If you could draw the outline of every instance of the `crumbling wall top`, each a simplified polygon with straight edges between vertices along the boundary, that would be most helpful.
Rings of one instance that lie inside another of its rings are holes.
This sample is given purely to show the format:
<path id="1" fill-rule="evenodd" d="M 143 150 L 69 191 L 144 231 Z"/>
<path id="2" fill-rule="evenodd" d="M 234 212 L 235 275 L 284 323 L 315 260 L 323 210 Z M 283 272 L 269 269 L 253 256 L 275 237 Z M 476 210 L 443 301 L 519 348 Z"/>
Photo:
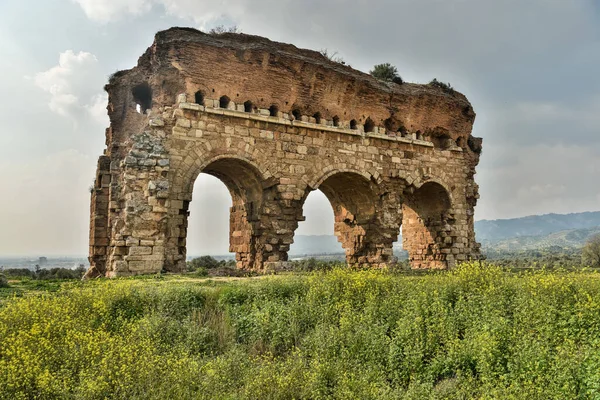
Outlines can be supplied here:
<path id="1" fill-rule="evenodd" d="M 188 28 L 173 28 L 156 33 L 154 42 L 140 58 L 135 68 L 114 74 L 106 88 L 110 96 L 114 116 L 124 116 L 123 108 L 139 103 L 130 92 L 146 84 L 151 95 L 150 108 L 174 105 L 178 94 L 186 93 L 190 99 L 198 95 L 202 98 L 218 99 L 224 96 L 238 104 L 248 103 L 254 110 L 274 108 L 290 115 L 295 114 L 346 122 L 347 127 L 353 124 L 384 127 L 387 132 L 408 131 L 431 137 L 437 136 L 467 143 L 470 136 L 475 114 L 469 101 L 459 92 L 449 93 L 430 85 L 409 83 L 400 84 L 379 81 L 370 75 L 329 59 L 316 51 L 301 49 L 289 44 L 275 42 L 259 36 L 229 33 L 215 35 Z M 112 126 L 118 125 L 120 118 L 111 117 Z"/>

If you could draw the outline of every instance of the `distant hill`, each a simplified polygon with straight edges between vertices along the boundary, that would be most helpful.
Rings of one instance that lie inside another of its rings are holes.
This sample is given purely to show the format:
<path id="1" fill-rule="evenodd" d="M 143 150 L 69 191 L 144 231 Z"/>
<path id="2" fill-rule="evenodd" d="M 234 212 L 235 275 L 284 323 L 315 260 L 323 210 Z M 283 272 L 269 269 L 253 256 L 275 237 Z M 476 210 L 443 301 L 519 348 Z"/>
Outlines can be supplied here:
<path id="1" fill-rule="evenodd" d="M 528 250 L 537 250 L 553 248 L 558 248 L 571 249 L 580 248 L 584 245 L 588 238 L 595 234 L 600 233 L 600 226 L 591 228 L 567 230 L 551 233 L 547 235 L 533 236 L 522 236 L 494 241 L 489 240 L 481 241 L 483 249 L 491 249 L 499 251 L 514 252 L 518 252 Z"/>
<path id="2" fill-rule="evenodd" d="M 589 212 L 566 214 L 553 214 L 537 215 L 511 219 L 489 220 L 481 220 L 475 222 L 475 229 L 477 240 L 481 242 L 490 241 L 495 241 L 517 237 L 528 236 L 543 236 L 562 231 L 584 229 L 600 226 L 600 211 L 598 212 Z"/>
<path id="3" fill-rule="evenodd" d="M 291 245 L 289 253 L 291 256 L 298 255 L 334 254 L 341 253 L 345 253 L 340 243 L 337 241 L 337 237 L 333 235 L 296 235 L 294 238 L 294 243 Z"/>
<path id="4" fill-rule="evenodd" d="M 517 251 L 541 249 L 550 247 L 577 248 L 582 247 L 588 237 L 596 233 L 600 233 L 600 212 L 583 212 L 585 213 L 537 215 L 511 219 L 489 220 L 475 221 L 476 238 L 485 247 L 508 251 Z M 296 235 L 290 250 L 290 255 L 341 254 L 345 252 L 334 235 Z M 401 247 L 401 236 L 394 246 L 395 251 L 399 251 Z"/>

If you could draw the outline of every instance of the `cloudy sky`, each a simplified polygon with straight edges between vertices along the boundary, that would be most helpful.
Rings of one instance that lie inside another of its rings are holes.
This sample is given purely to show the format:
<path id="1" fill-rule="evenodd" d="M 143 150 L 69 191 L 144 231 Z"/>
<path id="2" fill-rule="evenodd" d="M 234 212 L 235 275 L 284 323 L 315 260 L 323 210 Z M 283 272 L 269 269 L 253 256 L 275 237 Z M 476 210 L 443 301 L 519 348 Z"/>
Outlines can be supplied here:
<path id="1" fill-rule="evenodd" d="M 245 33 L 256 34 L 308 48 L 335 51 L 355 68 L 366 72 L 376 63 L 391 62 L 406 81 L 427 83 L 434 77 L 449 82 L 470 99 L 478 115 L 473 134 L 484 138 L 484 150 L 477 176 L 481 197 L 476 212 L 477 219 L 495 219 L 554 212 L 559 213 L 600 210 L 600 0 L 268 0 L 0 0 L 0 123 L 0 255 L 86 255 L 87 248 L 89 197 L 96 161 L 104 146 L 104 129 L 108 123 L 105 110 L 106 96 L 101 89 L 112 71 L 134 67 L 137 59 L 151 43 L 155 32 L 175 25 L 208 29 L 217 25 L 236 25 Z M 189 254 L 226 252 L 229 196 L 224 186 L 216 179 L 203 175 L 197 181 L 190 223 Z M 304 210 L 308 220 L 298 229 L 301 234 L 332 234 L 333 214 L 321 193 L 312 193 Z"/>

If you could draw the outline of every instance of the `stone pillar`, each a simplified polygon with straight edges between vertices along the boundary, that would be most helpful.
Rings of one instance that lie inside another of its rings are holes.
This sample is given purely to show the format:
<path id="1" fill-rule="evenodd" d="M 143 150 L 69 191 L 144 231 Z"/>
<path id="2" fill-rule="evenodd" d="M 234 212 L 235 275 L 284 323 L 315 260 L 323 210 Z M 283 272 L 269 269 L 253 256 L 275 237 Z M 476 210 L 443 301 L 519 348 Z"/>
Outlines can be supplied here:
<path id="1" fill-rule="evenodd" d="M 335 231 L 346 252 L 347 264 L 352 265 L 369 265 L 379 267 L 389 266 L 394 260 L 393 249 L 393 243 L 397 240 L 402 218 L 402 201 L 395 192 L 386 191 L 384 195 L 375 195 L 376 199 L 373 203 L 375 207 L 375 214 L 367 221 L 362 221 L 346 209 L 342 207 L 335 211 Z"/>
<path id="2" fill-rule="evenodd" d="M 105 156 L 101 156 L 98 161 L 97 168 L 97 173 L 91 193 L 90 220 L 90 232 L 89 263 L 94 266 L 86 273 L 86 277 L 94 277 L 102 275 L 106 272 L 107 255 L 109 246 L 109 201 L 111 177 L 110 172 L 110 158 Z"/>
<path id="3" fill-rule="evenodd" d="M 280 183 L 264 190 L 264 204 L 260 218 L 260 228 L 257 233 L 255 269 L 282 269 L 287 268 L 288 252 L 293 241 L 294 233 L 298 226 L 298 222 L 304 220 L 302 213 L 302 206 L 305 190 L 297 186 L 306 187 L 298 182 L 292 184 L 288 178 L 281 178 Z"/>
<path id="4" fill-rule="evenodd" d="M 167 229 L 172 218 L 169 213 L 173 206 L 170 196 L 169 167 L 169 156 L 162 143 L 165 136 L 160 134 L 160 130 L 148 130 L 134 137 L 131 149 L 113 174 L 113 179 L 118 180 L 111 183 L 110 220 L 110 248 L 107 256 L 106 275 L 110 276 L 146 273 L 157 273 L 164 269 L 171 271 L 180 271 L 181 265 L 175 257 L 166 257 L 166 247 Z"/>

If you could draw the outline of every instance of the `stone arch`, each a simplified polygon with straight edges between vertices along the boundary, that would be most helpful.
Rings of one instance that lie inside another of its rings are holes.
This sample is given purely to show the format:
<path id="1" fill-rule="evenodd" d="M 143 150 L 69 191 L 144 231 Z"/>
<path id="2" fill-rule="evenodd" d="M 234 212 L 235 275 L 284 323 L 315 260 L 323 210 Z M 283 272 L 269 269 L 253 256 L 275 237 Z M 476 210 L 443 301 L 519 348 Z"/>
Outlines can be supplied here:
<path id="1" fill-rule="evenodd" d="M 191 193 L 193 189 L 193 185 L 199 174 L 203 172 L 211 164 L 224 159 L 236 160 L 241 164 L 245 164 L 256 171 L 261 180 L 265 180 L 271 177 L 270 172 L 262 166 L 256 163 L 253 159 L 250 154 L 244 153 L 236 153 L 232 152 L 223 154 L 215 152 L 197 152 L 191 151 L 184 160 L 183 165 L 192 165 L 188 168 L 184 170 L 175 184 L 175 193 L 178 188 L 183 200 L 191 201 Z"/>
<path id="2" fill-rule="evenodd" d="M 230 154 L 220 154 L 204 160 L 186 173 L 181 191 L 183 200 L 172 201 L 172 208 L 171 225 L 169 232 L 177 234 L 177 249 L 171 248 L 170 253 L 177 253 L 178 262 L 184 262 L 187 251 L 186 246 L 189 210 L 189 205 L 192 200 L 193 185 L 200 173 L 207 173 L 219 179 L 227 188 L 231 196 L 232 204 L 230 211 L 230 238 L 229 251 L 235 253 L 239 268 L 252 268 L 255 261 L 256 248 L 255 242 L 257 227 L 262 207 L 264 174 L 258 165 L 242 156 Z M 171 237 L 169 242 L 174 243 L 176 238 Z"/>
<path id="3" fill-rule="evenodd" d="M 322 183 L 333 175 L 346 173 L 349 174 L 353 174 L 361 177 L 368 181 L 373 181 L 379 183 L 381 180 L 377 178 L 372 174 L 369 171 L 352 168 L 344 167 L 340 168 L 335 166 L 334 164 L 330 164 L 321 170 L 319 174 L 317 174 L 307 183 L 309 187 L 313 190 L 318 189 Z"/>
<path id="4" fill-rule="evenodd" d="M 422 188 L 425 184 L 435 184 L 440 186 L 444 189 L 445 193 L 448 197 L 450 204 L 450 209 L 454 203 L 452 191 L 444 181 L 443 179 L 437 178 L 432 178 L 430 177 L 426 179 L 419 178 L 415 179 L 414 184 L 415 188 L 418 189 Z"/>
<path id="5" fill-rule="evenodd" d="M 404 249 L 408 251 L 411 264 L 413 268 L 445 268 L 454 264 L 454 257 L 452 253 L 454 217 L 452 210 L 453 201 L 450 191 L 442 184 L 434 180 L 428 180 L 417 185 L 415 190 L 406 196 L 402 209 L 403 218 L 402 223 L 402 237 Z"/>
<path id="6" fill-rule="evenodd" d="M 388 227 L 381 217 L 384 207 L 380 193 L 380 178 L 374 176 L 371 172 L 345 168 L 326 168 L 321 175 L 313 179 L 307 189 L 300 205 L 302 207 L 310 192 L 317 189 L 325 194 L 334 212 L 334 232 L 345 251 L 347 262 L 352 265 L 363 264 L 384 265 L 390 263 L 392 255 L 393 230 L 397 238 L 399 226 L 399 221 Z"/>
<path id="7" fill-rule="evenodd" d="M 334 232 L 345 251 L 347 260 L 351 264 L 367 261 L 363 254 L 366 242 L 365 238 L 368 234 L 369 225 L 376 217 L 376 192 L 373 187 L 373 183 L 368 174 L 354 172 L 349 170 L 343 171 L 338 170 L 327 173 L 315 184 L 314 188 L 322 191 L 329 201 L 334 213 Z"/>

